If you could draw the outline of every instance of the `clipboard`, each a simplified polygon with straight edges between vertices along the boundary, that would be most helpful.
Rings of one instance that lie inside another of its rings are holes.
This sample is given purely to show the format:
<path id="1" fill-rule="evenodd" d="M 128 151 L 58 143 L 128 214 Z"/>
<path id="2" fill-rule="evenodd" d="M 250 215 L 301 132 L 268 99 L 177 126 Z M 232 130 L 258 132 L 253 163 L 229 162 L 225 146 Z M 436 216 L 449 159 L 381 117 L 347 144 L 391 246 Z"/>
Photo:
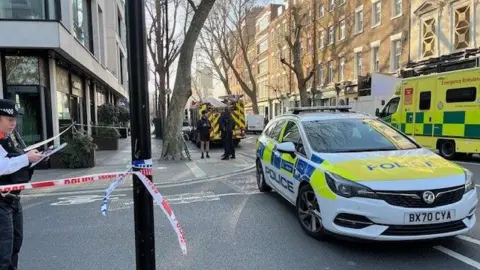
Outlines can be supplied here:
<path id="1" fill-rule="evenodd" d="M 68 143 L 64 143 L 59 146 L 60 147 L 54 148 L 50 148 L 45 151 L 42 153 L 43 155 L 42 159 L 30 165 L 30 168 L 34 167 L 36 165 L 52 155 L 64 148 L 67 144 Z"/>

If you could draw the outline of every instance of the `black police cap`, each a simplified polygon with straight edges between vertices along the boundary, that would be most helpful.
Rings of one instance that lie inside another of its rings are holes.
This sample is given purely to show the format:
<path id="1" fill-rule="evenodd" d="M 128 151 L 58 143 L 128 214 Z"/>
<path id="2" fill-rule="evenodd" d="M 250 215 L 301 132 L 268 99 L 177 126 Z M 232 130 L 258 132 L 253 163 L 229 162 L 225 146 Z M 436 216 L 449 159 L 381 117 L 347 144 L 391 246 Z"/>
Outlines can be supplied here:
<path id="1" fill-rule="evenodd" d="M 0 115 L 14 117 L 15 117 L 22 114 L 17 110 L 16 105 L 12 100 L 4 99 L 0 99 Z"/>

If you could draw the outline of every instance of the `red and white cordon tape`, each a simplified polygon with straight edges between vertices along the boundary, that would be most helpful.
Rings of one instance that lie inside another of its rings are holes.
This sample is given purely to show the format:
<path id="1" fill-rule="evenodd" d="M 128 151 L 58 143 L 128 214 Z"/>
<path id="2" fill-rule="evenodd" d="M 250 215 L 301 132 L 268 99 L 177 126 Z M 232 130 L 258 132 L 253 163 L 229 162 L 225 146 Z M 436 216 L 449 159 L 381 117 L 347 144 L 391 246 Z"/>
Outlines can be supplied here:
<path id="1" fill-rule="evenodd" d="M 185 235 L 181 226 L 167 201 L 160 193 L 151 180 L 146 177 L 146 175 L 152 175 L 152 168 L 143 168 L 135 172 L 130 171 L 124 172 L 114 172 L 101 174 L 97 174 L 78 177 L 74 177 L 55 180 L 51 180 L 29 183 L 6 185 L 0 185 L 0 193 L 7 193 L 13 191 L 21 191 L 25 190 L 46 188 L 58 186 L 62 186 L 84 184 L 93 182 L 110 180 L 135 174 L 142 182 L 153 198 L 156 204 L 161 207 L 162 211 L 165 213 L 177 235 L 183 254 L 187 254 L 186 241 Z"/>

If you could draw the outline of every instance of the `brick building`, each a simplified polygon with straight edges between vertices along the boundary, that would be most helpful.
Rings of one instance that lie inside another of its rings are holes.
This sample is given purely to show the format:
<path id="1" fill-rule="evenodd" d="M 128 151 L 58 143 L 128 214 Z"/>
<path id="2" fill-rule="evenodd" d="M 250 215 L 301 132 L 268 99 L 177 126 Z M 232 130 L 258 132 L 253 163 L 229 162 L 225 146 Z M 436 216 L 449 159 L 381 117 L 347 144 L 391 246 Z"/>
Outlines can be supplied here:
<path id="1" fill-rule="evenodd" d="M 409 1 L 399 0 L 385 1 L 377 0 L 359 1 L 337 0 L 315 1 L 317 10 L 318 45 L 317 88 L 321 92 L 314 97 L 314 105 L 349 104 L 349 99 L 369 94 L 369 79 L 372 73 L 397 74 L 400 68 L 404 66 L 408 61 L 409 15 Z"/>

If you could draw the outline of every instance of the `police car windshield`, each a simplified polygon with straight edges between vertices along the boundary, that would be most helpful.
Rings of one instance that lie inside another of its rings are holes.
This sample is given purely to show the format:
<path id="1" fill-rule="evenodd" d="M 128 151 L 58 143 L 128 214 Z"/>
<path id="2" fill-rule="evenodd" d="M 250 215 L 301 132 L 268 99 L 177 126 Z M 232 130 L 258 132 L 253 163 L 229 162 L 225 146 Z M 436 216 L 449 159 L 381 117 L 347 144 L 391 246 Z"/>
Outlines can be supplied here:
<path id="1" fill-rule="evenodd" d="M 411 149 L 420 148 L 394 129 L 380 121 L 373 119 L 335 119 L 333 120 L 326 120 L 310 121 L 304 122 L 304 127 L 310 143 L 314 151 L 334 153 L 378 151 L 385 151 Z"/>

